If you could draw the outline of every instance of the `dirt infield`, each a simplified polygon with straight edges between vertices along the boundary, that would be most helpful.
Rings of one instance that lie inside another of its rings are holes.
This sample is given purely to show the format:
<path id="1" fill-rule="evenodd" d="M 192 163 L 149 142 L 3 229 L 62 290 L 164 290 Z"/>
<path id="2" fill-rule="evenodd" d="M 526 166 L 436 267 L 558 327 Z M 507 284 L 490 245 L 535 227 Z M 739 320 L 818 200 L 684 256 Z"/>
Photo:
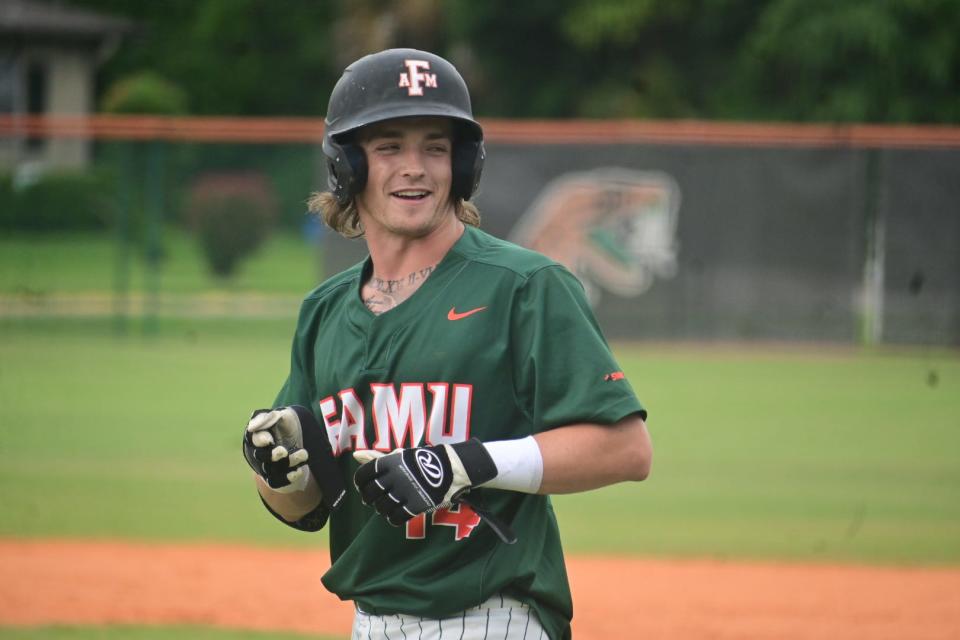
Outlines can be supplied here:
<path id="1" fill-rule="evenodd" d="M 853 638 L 931 640 L 960 638 L 960 569 L 914 569 L 600 557 L 568 557 L 575 604 L 574 636 L 577 640 L 626 639 L 849 639 Z M 279 551 L 228 545 L 137 544 L 125 542 L 38 541 L 0 540 L 0 626 L 140 624 L 145 625 L 192 624 L 244 629 L 277 630 L 348 635 L 353 609 L 323 590 L 318 578 L 328 565 L 327 552 Z M 279 573 L 300 588 L 286 591 L 284 603 L 268 587 Z"/>

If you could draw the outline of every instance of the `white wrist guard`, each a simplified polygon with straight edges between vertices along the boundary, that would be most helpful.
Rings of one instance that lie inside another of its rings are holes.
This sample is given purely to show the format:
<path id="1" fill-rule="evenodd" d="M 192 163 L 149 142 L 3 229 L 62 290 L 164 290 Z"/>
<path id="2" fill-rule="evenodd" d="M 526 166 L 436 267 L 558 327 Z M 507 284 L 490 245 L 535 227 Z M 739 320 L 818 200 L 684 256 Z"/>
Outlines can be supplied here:
<path id="1" fill-rule="evenodd" d="M 494 479 L 482 485 L 485 488 L 500 489 L 535 494 L 540 489 L 543 473 L 543 461 L 539 446 L 533 436 L 520 439 L 496 441 L 484 443 L 497 468 L 498 474 Z"/>

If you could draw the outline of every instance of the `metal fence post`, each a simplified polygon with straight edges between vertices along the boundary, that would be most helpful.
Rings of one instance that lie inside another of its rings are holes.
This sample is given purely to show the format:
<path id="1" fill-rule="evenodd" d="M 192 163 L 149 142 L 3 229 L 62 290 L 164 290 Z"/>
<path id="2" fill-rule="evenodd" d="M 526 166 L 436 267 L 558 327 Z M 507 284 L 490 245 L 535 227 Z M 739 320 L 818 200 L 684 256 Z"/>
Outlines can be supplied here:
<path id="1" fill-rule="evenodd" d="M 865 151 L 864 212 L 866 243 L 865 259 L 863 272 L 860 338 L 864 346 L 876 345 L 882 341 L 883 332 L 885 256 L 885 222 L 880 194 L 882 186 L 882 149 L 870 148 Z"/>
<path id="2" fill-rule="evenodd" d="M 114 289 L 113 304 L 115 333 L 122 335 L 126 334 L 128 329 L 131 257 L 131 221 L 134 202 L 134 191 L 133 182 L 135 173 L 133 169 L 136 155 L 136 144 L 120 140 L 116 156 L 119 161 L 119 197 L 115 227 L 116 239 L 116 257 L 114 265 Z"/>
<path id="3" fill-rule="evenodd" d="M 148 146 L 148 154 L 146 184 L 146 252 L 145 292 L 143 324 L 143 332 L 149 335 L 156 334 L 159 329 L 160 289 L 161 264 L 164 250 L 162 245 L 165 174 L 165 154 L 166 146 L 163 141 L 155 140 Z"/>

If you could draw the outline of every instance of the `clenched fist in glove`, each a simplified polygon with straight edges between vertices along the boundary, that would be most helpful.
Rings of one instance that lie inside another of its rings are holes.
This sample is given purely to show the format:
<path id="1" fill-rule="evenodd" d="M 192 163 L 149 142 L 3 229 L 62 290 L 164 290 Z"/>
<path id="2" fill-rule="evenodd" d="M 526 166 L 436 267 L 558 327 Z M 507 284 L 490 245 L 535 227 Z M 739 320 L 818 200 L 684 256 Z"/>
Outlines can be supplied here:
<path id="1" fill-rule="evenodd" d="M 397 526 L 422 513 L 432 512 L 441 507 L 449 507 L 458 497 L 472 488 L 489 481 L 497 476 L 497 467 L 484 445 L 477 438 L 462 443 L 397 450 L 389 454 L 366 450 L 354 452 L 354 458 L 363 465 L 354 474 L 354 482 L 365 504 L 371 505 L 392 524 Z"/>
<path id="2" fill-rule="evenodd" d="M 283 493 L 304 490 L 311 477 L 310 471 L 307 465 L 308 453 L 302 449 L 295 449 L 292 453 L 282 446 L 273 446 L 273 440 L 269 433 L 247 434 L 244 439 L 244 455 L 249 465 L 267 484 L 271 489 Z M 265 443 L 261 447 L 253 443 Z"/>
<path id="3" fill-rule="evenodd" d="M 258 410 L 254 412 L 244 431 L 243 445 L 244 455 L 249 465 L 273 489 L 282 493 L 304 490 L 312 478 L 319 485 L 324 506 L 331 509 L 339 505 L 345 493 L 342 479 L 325 430 L 318 422 L 310 410 L 301 406 L 295 405 L 271 410 Z"/>

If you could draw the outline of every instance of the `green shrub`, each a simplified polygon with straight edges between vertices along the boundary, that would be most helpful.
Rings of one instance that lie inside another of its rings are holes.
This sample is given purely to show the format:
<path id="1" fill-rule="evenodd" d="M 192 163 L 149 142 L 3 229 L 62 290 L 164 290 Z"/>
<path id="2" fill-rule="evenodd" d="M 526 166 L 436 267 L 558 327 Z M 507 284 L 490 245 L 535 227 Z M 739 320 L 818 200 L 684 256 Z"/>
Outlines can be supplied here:
<path id="1" fill-rule="evenodd" d="M 14 187 L 9 177 L 0 181 L 0 226 L 7 229 L 36 232 L 49 232 L 104 229 L 110 226 L 116 209 L 116 197 L 114 185 L 104 175 L 90 172 L 56 171 L 44 174 L 35 181 L 20 188 Z"/>
<path id="2" fill-rule="evenodd" d="M 209 267 L 214 274 L 223 277 L 232 275 L 243 258 L 251 254 L 265 239 L 278 217 L 278 205 L 272 186 L 262 173 L 209 174 L 201 177 L 192 185 L 186 200 L 185 217 L 190 227 L 197 235 Z"/>
<path id="3" fill-rule="evenodd" d="M 187 95 L 180 87 L 151 71 L 142 71 L 119 79 L 110 86 L 101 102 L 101 110 L 106 113 L 125 114 L 146 114 L 179 115 L 187 112 Z"/>

